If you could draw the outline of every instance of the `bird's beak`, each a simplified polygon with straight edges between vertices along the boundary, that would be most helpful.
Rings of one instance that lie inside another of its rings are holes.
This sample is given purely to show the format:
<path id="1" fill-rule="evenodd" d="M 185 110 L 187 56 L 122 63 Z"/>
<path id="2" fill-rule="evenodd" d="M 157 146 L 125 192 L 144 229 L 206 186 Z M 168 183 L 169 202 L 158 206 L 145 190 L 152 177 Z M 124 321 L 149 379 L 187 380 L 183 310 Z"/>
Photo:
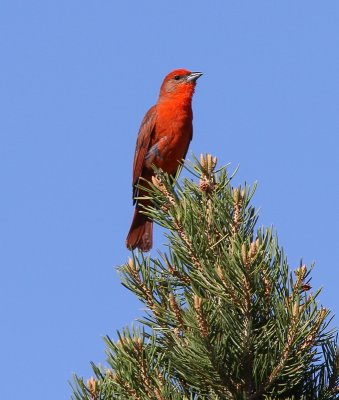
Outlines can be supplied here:
<path id="1" fill-rule="evenodd" d="M 194 82 L 202 75 L 204 74 L 201 72 L 192 72 L 188 75 L 187 80 L 187 82 Z"/>

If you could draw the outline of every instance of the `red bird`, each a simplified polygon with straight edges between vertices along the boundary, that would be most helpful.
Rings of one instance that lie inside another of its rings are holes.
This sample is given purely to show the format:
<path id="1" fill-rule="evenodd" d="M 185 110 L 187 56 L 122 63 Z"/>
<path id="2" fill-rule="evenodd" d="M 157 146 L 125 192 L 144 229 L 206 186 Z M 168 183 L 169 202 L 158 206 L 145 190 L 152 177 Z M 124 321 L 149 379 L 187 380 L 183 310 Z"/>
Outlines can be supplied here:
<path id="1" fill-rule="evenodd" d="M 201 76 L 202 72 L 191 72 L 185 69 L 178 69 L 169 73 L 165 78 L 160 89 L 160 94 L 157 102 L 146 114 L 141 124 L 137 139 L 133 168 L 133 202 L 136 206 L 132 223 L 126 241 L 127 247 L 131 249 L 138 248 L 142 251 L 148 251 L 152 248 L 153 220 L 141 213 L 142 205 L 151 204 L 144 200 L 135 200 L 135 198 L 144 194 L 137 187 L 140 177 L 150 182 L 154 173 L 152 164 L 173 176 L 176 172 L 180 162 L 186 155 L 193 131 L 192 123 L 193 115 L 191 105 L 197 79 Z M 145 186 L 145 181 L 140 183 Z"/>

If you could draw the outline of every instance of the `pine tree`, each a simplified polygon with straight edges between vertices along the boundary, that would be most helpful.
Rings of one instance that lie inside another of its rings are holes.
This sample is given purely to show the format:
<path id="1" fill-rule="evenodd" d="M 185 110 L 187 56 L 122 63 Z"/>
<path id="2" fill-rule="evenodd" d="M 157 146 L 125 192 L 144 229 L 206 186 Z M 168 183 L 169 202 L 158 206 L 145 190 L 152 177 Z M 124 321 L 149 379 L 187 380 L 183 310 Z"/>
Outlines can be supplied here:
<path id="1" fill-rule="evenodd" d="M 173 184 L 172 178 L 158 170 L 148 191 L 154 205 L 144 211 L 167 230 L 168 250 L 155 258 L 135 252 L 126 264 L 119 268 L 123 284 L 136 295 L 147 308 L 138 328 L 123 329 L 116 343 L 106 336 L 108 369 L 93 365 L 95 377 L 86 382 L 76 376 L 72 397 L 77 400 L 128 399 L 146 400 L 207 399 L 339 399 L 339 359 L 336 342 L 336 331 L 330 330 L 328 326 L 331 319 L 329 311 L 318 303 L 319 290 L 313 290 L 310 285 L 310 274 L 313 266 L 308 267 L 302 263 L 292 271 L 272 229 L 256 228 L 258 216 L 250 202 L 256 187 L 232 187 L 234 175 L 229 176 L 226 166 L 216 171 L 216 159 L 206 154 L 189 166 L 185 165 L 194 179 L 185 178 Z"/>

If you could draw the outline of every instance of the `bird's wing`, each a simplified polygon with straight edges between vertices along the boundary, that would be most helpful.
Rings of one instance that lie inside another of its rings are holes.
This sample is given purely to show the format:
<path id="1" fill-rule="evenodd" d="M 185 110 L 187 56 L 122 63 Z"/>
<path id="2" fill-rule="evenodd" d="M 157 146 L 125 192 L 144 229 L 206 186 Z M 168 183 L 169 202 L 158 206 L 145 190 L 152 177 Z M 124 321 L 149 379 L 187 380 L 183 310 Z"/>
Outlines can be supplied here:
<path id="1" fill-rule="evenodd" d="M 151 138 L 154 132 L 155 127 L 156 115 L 156 107 L 155 105 L 149 109 L 144 118 L 141 124 L 138 135 L 137 140 L 134 158 L 133 169 L 133 203 L 135 203 L 135 199 L 134 199 L 137 194 L 138 190 L 136 186 L 142 173 L 147 152 L 149 150 Z"/>

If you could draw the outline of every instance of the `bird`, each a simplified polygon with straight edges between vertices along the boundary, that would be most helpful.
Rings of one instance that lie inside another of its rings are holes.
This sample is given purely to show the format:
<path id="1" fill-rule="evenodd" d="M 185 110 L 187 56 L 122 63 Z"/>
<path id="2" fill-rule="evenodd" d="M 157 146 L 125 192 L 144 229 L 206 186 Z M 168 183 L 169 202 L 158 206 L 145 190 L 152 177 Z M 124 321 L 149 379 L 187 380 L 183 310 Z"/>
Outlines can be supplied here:
<path id="1" fill-rule="evenodd" d="M 193 124 L 192 99 L 195 89 L 197 79 L 204 73 L 194 72 L 182 68 L 174 70 L 166 75 L 161 86 L 157 103 L 150 108 L 143 118 L 137 137 L 133 166 L 133 178 L 132 182 L 133 203 L 135 207 L 133 219 L 126 240 L 126 247 L 131 250 L 137 248 L 143 252 L 149 251 L 153 244 L 153 220 L 141 212 L 144 206 L 151 205 L 150 200 L 139 198 L 146 193 L 138 187 L 139 181 L 142 186 L 146 186 L 151 180 L 154 175 L 154 166 L 173 176 L 177 171 L 181 162 L 185 157 L 193 134 Z"/>

